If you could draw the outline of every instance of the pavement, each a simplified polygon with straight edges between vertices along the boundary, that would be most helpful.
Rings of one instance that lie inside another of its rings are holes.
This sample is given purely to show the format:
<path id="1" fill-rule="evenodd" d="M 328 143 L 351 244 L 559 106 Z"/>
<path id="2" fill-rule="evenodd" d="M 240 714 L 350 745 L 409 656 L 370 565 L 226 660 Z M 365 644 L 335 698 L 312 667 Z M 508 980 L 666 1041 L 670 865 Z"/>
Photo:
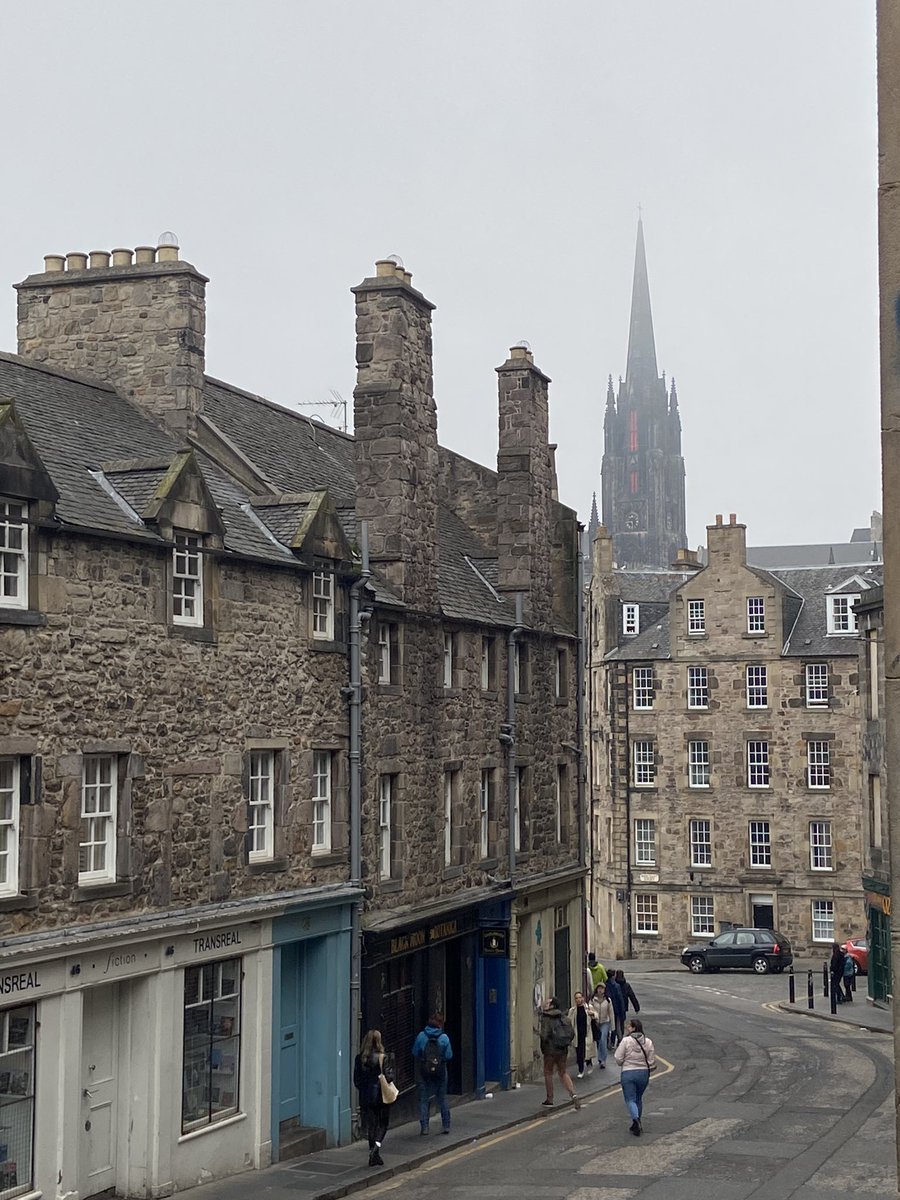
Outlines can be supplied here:
<path id="1" fill-rule="evenodd" d="M 367 1145 L 361 1141 L 189 1189 L 191 1200 L 315 1200 L 336 1200 L 405 1173 L 474 1142 L 572 1107 L 557 1078 L 555 1090 L 556 1108 L 543 1108 L 544 1082 L 524 1082 L 509 1091 L 497 1091 L 482 1099 L 468 1099 L 453 1105 L 450 1135 L 441 1135 L 439 1116 L 432 1116 L 429 1134 L 421 1137 L 417 1120 L 389 1129 L 382 1150 L 384 1167 L 369 1168 Z M 785 999 L 774 1002 L 780 1011 L 889 1035 L 893 1032 L 893 1012 L 867 1001 L 862 978 L 853 1004 L 841 1004 L 832 1016 L 828 999 L 823 996 L 821 961 L 795 963 L 796 1003 L 788 1002 L 788 974 L 783 975 Z M 579 1099 L 587 1099 L 618 1090 L 619 1070 L 610 1054 L 605 1071 L 596 1067 L 581 1080 L 572 1075 Z M 637 960 L 618 964 L 630 976 L 669 971 L 687 972 L 677 960 Z M 807 972 L 813 969 L 814 1009 L 807 1008 Z"/>

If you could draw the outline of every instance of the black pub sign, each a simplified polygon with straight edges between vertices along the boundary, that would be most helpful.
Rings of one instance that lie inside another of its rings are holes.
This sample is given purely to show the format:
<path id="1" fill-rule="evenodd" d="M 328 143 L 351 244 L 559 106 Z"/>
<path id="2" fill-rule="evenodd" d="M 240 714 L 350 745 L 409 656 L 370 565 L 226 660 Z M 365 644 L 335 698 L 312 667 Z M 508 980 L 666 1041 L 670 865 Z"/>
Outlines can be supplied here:
<path id="1" fill-rule="evenodd" d="M 508 930 L 503 928 L 495 929 L 481 929 L 481 956 L 486 957 L 508 957 Z"/>

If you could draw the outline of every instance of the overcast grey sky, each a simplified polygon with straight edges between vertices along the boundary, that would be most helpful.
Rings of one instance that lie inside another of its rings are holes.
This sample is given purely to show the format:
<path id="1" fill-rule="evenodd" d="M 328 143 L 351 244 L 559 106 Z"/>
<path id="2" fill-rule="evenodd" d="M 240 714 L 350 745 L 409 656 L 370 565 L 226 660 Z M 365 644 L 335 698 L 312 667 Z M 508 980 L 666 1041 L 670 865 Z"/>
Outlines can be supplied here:
<path id="1" fill-rule="evenodd" d="M 716 512 L 738 512 L 752 543 L 843 540 L 879 505 L 874 0 L 377 0 L 66 1 L 15 5 L 6 0 L 3 18 L 4 173 L 0 279 L 9 284 L 40 268 L 44 253 L 143 245 L 168 228 L 178 233 L 183 256 L 209 276 L 207 372 L 287 405 L 353 394 L 354 372 L 353 287 L 383 255 L 399 252 L 419 288 L 435 303 L 435 381 L 441 442 L 481 462 L 496 463 L 496 367 L 514 341 L 529 339 L 538 365 L 551 376 L 551 434 L 559 449 L 560 496 L 586 519 L 599 478 L 607 374 L 624 374 L 637 207 L 642 204 L 659 366 L 677 379 L 683 426 L 689 540 L 696 546 Z M 14 293 L 0 309 L 0 349 L 15 350 Z"/>

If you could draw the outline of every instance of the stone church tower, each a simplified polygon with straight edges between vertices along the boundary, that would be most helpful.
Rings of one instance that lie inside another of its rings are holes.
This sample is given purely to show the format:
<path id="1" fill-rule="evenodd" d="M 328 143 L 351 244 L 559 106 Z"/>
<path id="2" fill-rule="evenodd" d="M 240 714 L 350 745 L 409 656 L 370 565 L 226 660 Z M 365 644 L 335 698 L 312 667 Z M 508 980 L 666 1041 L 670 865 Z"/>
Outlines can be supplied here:
<path id="1" fill-rule="evenodd" d="M 613 538 L 615 561 L 619 567 L 669 567 L 680 548 L 686 547 L 684 465 L 681 449 L 681 428 L 674 378 L 668 392 L 665 377 L 658 375 L 642 223 L 638 225 L 626 374 L 616 396 L 610 376 L 604 425 L 604 452 L 602 464 L 602 521 Z"/>

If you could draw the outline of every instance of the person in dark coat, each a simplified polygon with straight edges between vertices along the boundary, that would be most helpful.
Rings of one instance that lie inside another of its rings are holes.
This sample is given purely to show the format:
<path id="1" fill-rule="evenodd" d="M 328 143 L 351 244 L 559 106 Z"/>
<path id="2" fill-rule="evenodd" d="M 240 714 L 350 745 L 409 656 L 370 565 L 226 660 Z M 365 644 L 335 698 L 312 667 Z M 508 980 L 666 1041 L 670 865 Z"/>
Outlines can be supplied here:
<path id="1" fill-rule="evenodd" d="M 624 971 L 618 969 L 615 974 L 617 983 L 623 994 L 625 1005 L 626 1015 L 630 1004 L 636 1014 L 640 1011 L 640 1005 L 636 996 L 630 984 L 625 977 Z"/>
<path id="2" fill-rule="evenodd" d="M 845 952 L 844 954 L 843 973 L 843 982 L 846 1002 L 852 1002 L 855 973 L 855 966 L 854 961 L 850 954 Z"/>
<path id="3" fill-rule="evenodd" d="M 390 1109 L 382 1100 L 380 1077 L 383 1072 L 385 1053 L 380 1030 L 368 1030 L 364 1037 L 354 1063 L 353 1081 L 359 1095 L 360 1119 L 361 1131 L 368 1141 L 369 1153 L 369 1166 L 384 1165 L 380 1153 L 389 1123 Z"/>
<path id="4" fill-rule="evenodd" d="M 606 995 L 612 1006 L 613 1022 L 609 1039 L 610 1048 L 614 1047 L 624 1035 L 624 1027 L 626 1011 L 625 995 L 616 978 L 615 974 L 609 974 L 606 986 Z"/>
<path id="5" fill-rule="evenodd" d="M 842 986 L 844 974 L 844 953 L 839 943 L 835 942 L 833 944 L 829 968 L 831 984 L 831 990 L 835 997 L 837 1003 L 843 1002 Z"/>

